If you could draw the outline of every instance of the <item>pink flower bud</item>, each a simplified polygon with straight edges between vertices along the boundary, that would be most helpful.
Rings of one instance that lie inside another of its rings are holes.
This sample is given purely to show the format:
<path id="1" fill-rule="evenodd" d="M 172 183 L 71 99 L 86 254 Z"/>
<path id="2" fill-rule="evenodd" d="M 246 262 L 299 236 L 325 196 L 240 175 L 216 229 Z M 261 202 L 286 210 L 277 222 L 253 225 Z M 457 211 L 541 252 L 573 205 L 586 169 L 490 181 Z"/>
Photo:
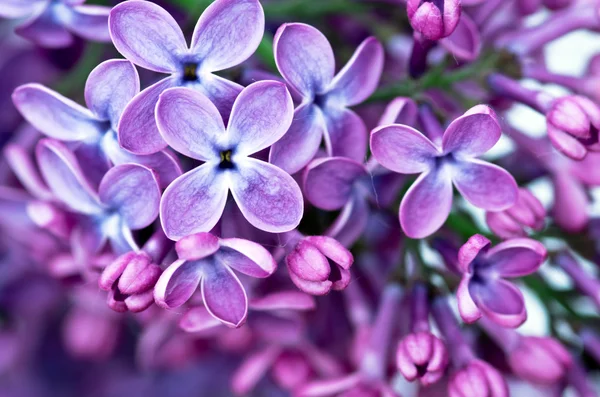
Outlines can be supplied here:
<path id="1" fill-rule="evenodd" d="M 444 343 L 438 338 L 430 332 L 420 332 L 416 333 L 412 333 L 403 338 L 398 347 L 396 357 L 398 369 L 407 380 L 412 381 L 419 379 L 421 383 L 426 386 L 437 382 L 443 375 L 448 362 L 448 354 Z"/>
<path id="2" fill-rule="evenodd" d="M 546 212 L 540 201 L 530 192 L 526 189 L 520 188 L 517 201 L 513 206 L 506 210 L 498 212 L 486 212 L 486 222 L 494 234 L 504 239 L 523 237 L 527 236 L 527 229 L 538 231 L 543 230 Z"/>
<path id="3" fill-rule="evenodd" d="M 305 292 L 315 295 L 324 295 L 332 289 L 337 290 L 343 290 L 348 284 L 350 280 L 350 274 L 349 269 L 353 262 L 353 256 L 345 247 L 333 238 L 324 236 L 313 236 L 304 238 L 286 258 L 286 262 L 291 279 L 298 288 Z"/>
<path id="4" fill-rule="evenodd" d="M 471 361 L 460 370 L 453 374 L 448 385 L 448 397 L 462 397 L 466 396 L 473 397 L 508 397 L 509 393 L 507 384 L 500 372 L 485 362 L 477 359 Z"/>
<path id="5" fill-rule="evenodd" d="M 556 382 L 563 378 L 572 362 L 571 356 L 565 348 L 556 340 L 548 337 L 521 337 L 517 346 L 508 355 L 508 362 L 513 372 L 519 377 L 529 382 L 545 384 L 551 384 Z"/>
<path id="6" fill-rule="evenodd" d="M 436 41 L 450 35 L 455 29 L 459 21 L 461 13 L 460 0 L 407 0 L 407 11 L 410 23 L 414 30 L 422 35 L 429 40 Z"/>

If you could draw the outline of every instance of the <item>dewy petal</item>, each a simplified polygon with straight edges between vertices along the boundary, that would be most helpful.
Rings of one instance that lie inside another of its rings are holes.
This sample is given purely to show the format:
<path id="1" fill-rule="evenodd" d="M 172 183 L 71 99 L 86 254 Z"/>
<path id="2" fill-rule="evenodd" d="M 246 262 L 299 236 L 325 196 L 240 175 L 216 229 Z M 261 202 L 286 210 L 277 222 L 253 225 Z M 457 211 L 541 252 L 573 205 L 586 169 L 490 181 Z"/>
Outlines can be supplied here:
<path id="1" fill-rule="evenodd" d="M 135 96 L 124 109 L 117 128 L 119 144 L 125 149 L 137 154 L 153 154 L 166 148 L 167 144 L 160 135 L 155 119 L 155 107 L 159 99 L 159 95 L 165 90 L 176 85 L 178 81 L 173 77 L 169 77 L 161 80 L 145 89 Z"/>
<path id="2" fill-rule="evenodd" d="M 276 270 L 277 264 L 270 253 L 261 245 L 248 240 L 238 238 L 220 239 L 221 250 L 216 254 L 219 260 L 228 266 L 242 273 L 250 276 L 263 278 L 269 276 Z"/>
<path id="3" fill-rule="evenodd" d="M 111 8 L 102 6 L 92 5 L 79 5 L 74 7 L 68 7 L 69 14 L 64 23 L 68 30 L 85 39 L 102 42 L 111 42 L 108 25 L 108 19 Z"/>
<path id="4" fill-rule="evenodd" d="M 158 183 L 152 170 L 141 165 L 133 164 L 123 164 L 114 167 L 109 170 L 102 180 L 99 187 L 99 195 L 102 202 L 110 208 L 118 212 L 127 226 L 133 230 L 141 229 L 149 225 L 158 217 L 160 197 L 160 191 Z"/>
<path id="5" fill-rule="evenodd" d="M 281 138 L 288 130 L 292 122 L 294 111 L 294 107 L 291 96 L 283 83 L 271 81 L 259 81 L 248 86 L 241 92 L 234 103 L 227 129 L 228 138 L 231 144 L 236 146 L 235 154 L 250 155 L 270 146 Z"/>
<path id="6" fill-rule="evenodd" d="M 492 280 L 486 279 L 485 283 L 469 283 L 469 290 L 474 301 L 485 316 L 501 326 L 515 328 L 521 325 L 526 319 L 527 315 L 523 296 L 520 290 L 512 284 L 502 279 L 498 279 Z"/>
<path id="7" fill-rule="evenodd" d="M 169 89 L 162 93 L 156 107 L 156 121 L 160 132 L 164 140 L 175 150 L 189 157 L 204 161 L 219 159 L 219 153 L 216 147 L 219 140 L 224 138 L 225 128 L 218 110 L 206 96 L 189 88 L 178 87 Z"/>
<path id="8" fill-rule="evenodd" d="M 364 161 L 367 151 L 368 135 L 365 124 L 357 114 L 348 109 L 335 109 L 329 108 L 324 113 L 327 126 L 327 134 L 325 134 L 325 142 L 326 148 L 331 156 L 340 156 L 350 158 L 360 162 Z"/>
<path id="9" fill-rule="evenodd" d="M 341 105 L 346 106 L 353 106 L 362 102 L 370 96 L 376 89 L 383 69 L 384 57 L 384 51 L 380 42 L 374 37 L 369 37 L 362 42 L 346 65 L 339 72 L 332 81 L 330 89 L 327 96 Z"/>
<path id="10" fill-rule="evenodd" d="M 102 63 L 92 70 L 86 82 L 85 89 L 85 100 L 88 107 L 95 115 L 98 118 L 102 120 L 110 120 L 112 127 L 116 128 L 122 113 L 124 109 L 134 96 L 139 93 L 140 88 L 139 77 L 136 69 L 132 63 L 126 60 L 112 59 Z"/>
<path id="11" fill-rule="evenodd" d="M 115 46 L 120 53 L 135 64 L 147 69 L 164 73 L 171 73 L 177 71 L 180 66 L 180 57 L 188 50 L 182 31 L 171 15 L 158 5 L 148 1 L 131 0 L 119 4 L 111 10 L 109 18 L 110 35 Z"/>
<path id="12" fill-rule="evenodd" d="M 167 309 L 179 307 L 189 300 L 196 290 L 202 277 L 202 267 L 211 265 L 198 261 L 192 261 L 178 260 L 173 263 L 164 271 L 155 285 L 154 292 L 156 303 L 160 306 Z"/>
<path id="13" fill-rule="evenodd" d="M 182 174 L 182 171 L 177 157 L 171 151 L 167 149 L 148 155 L 136 155 L 120 147 L 116 135 L 115 131 L 110 131 L 104 135 L 102 142 L 102 147 L 112 163 L 116 165 L 130 163 L 141 164 L 153 170 L 157 175 L 160 188 L 165 189 L 170 183 Z"/>
<path id="14" fill-rule="evenodd" d="M 512 175 L 502 168 L 490 163 L 475 159 L 467 161 L 456 161 L 452 167 L 452 181 L 456 187 L 465 199 L 475 206 L 486 210 L 495 211 L 501 211 L 510 208 L 516 201 L 518 197 L 518 187 L 515 180 Z"/>
<path id="15" fill-rule="evenodd" d="M 172 240 L 178 240 L 188 235 L 200 232 L 209 232 L 216 224 L 224 211 L 228 193 L 226 172 L 220 172 L 214 164 L 206 163 L 190 171 L 176 179 L 164 192 L 160 204 L 160 217 L 165 234 Z"/>
<path id="16" fill-rule="evenodd" d="M 547 253 L 543 244 L 535 240 L 527 238 L 517 238 L 500 243 L 488 251 L 486 255 L 490 265 L 491 270 L 503 277 L 521 277 L 535 272 L 541 265 L 545 259 Z"/>
<path id="17" fill-rule="evenodd" d="M 270 164 L 251 158 L 247 158 L 236 162 L 237 170 L 230 173 L 231 181 L 230 189 L 235 200 L 245 218 L 254 226 L 262 230 L 274 233 L 288 232 L 298 226 L 303 214 L 303 204 L 302 195 L 299 187 L 292 177 L 280 169 Z"/>
<path id="18" fill-rule="evenodd" d="M 304 190 L 306 198 L 312 204 L 320 209 L 329 210 L 336 210 L 341 208 L 349 201 L 354 189 L 356 181 L 360 178 L 368 175 L 365 167 L 361 164 L 350 159 L 342 157 L 334 157 L 315 160 L 309 164 L 304 174 Z"/>
<path id="19" fill-rule="evenodd" d="M 45 181 L 56 197 L 76 211 L 87 214 L 95 214 L 101 212 L 102 206 L 96 194 L 93 189 L 85 178 L 74 156 L 62 143 L 48 139 L 43 139 L 38 144 L 36 150 L 37 159 L 40 169 Z"/>
<path id="20" fill-rule="evenodd" d="M 279 71 L 290 85 L 305 97 L 312 97 L 318 93 L 323 93 L 332 80 L 335 69 L 335 63 L 333 51 L 326 37 L 318 30 L 312 26 L 300 23 L 290 23 L 281 25 L 274 38 L 274 48 L 275 60 Z"/>
<path id="21" fill-rule="evenodd" d="M 202 297 L 205 305 L 210 314 L 227 325 L 234 327 L 239 327 L 245 322 L 248 309 L 248 301 L 245 290 L 239 280 L 228 267 L 219 265 L 213 262 L 211 266 L 205 268 L 205 275 L 202 279 L 201 284 Z"/>
<path id="22" fill-rule="evenodd" d="M 495 113 L 491 108 L 485 105 L 478 105 L 468 110 L 463 116 L 452 121 L 444 133 L 442 145 L 444 153 L 451 153 L 456 156 L 463 157 L 475 157 L 485 153 L 493 147 L 501 137 L 501 128 Z"/>
<path id="23" fill-rule="evenodd" d="M 262 38 L 264 31 L 264 12 L 258 0 L 217 0 L 208 6 L 198 21 L 192 37 L 191 51 L 199 60 L 203 69 L 210 72 L 226 69 L 240 64 L 252 55 L 257 48 Z"/>
<path id="24" fill-rule="evenodd" d="M 406 235 L 412 238 L 423 238 L 430 235 L 439 229 L 446 220 L 450 212 L 452 205 L 452 182 L 450 176 L 446 170 L 442 169 L 440 170 L 434 170 L 421 174 L 417 180 L 412 185 L 402 200 L 400 207 L 400 223 Z"/>
<path id="25" fill-rule="evenodd" d="M 326 130 L 326 125 L 321 110 L 316 106 L 311 103 L 306 103 L 296 108 L 291 126 L 285 135 L 271 146 L 269 162 L 281 168 L 290 174 L 293 174 L 299 171 L 305 166 L 315 157 Z"/>
<path id="26" fill-rule="evenodd" d="M 27 21 L 15 28 L 15 33 L 43 47 L 50 48 L 63 48 L 72 44 L 73 40 L 73 35 L 62 25 L 56 21 L 53 15 L 52 7 L 41 7 L 37 13 L 32 15 Z"/>
<path id="27" fill-rule="evenodd" d="M 40 84 L 33 83 L 18 87 L 12 95 L 13 102 L 23 117 L 37 129 L 47 135 L 53 138 L 66 141 L 79 141 L 93 138 L 104 132 L 99 122 L 89 110 L 68 99 Z"/>
<path id="28" fill-rule="evenodd" d="M 464 275 L 457 289 L 456 294 L 458 305 L 460 315 L 464 322 L 468 323 L 472 323 L 478 320 L 482 316 L 481 312 L 473 300 L 470 293 L 469 288 L 469 284 L 471 280 L 470 276 Z"/>
<path id="29" fill-rule="evenodd" d="M 424 135 L 414 128 L 404 125 L 390 125 L 376 128 L 371 134 L 370 143 L 372 153 L 378 163 L 391 170 L 400 173 L 407 174 L 420 173 L 428 170 L 434 165 L 434 157 L 440 153 L 433 143 Z"/>

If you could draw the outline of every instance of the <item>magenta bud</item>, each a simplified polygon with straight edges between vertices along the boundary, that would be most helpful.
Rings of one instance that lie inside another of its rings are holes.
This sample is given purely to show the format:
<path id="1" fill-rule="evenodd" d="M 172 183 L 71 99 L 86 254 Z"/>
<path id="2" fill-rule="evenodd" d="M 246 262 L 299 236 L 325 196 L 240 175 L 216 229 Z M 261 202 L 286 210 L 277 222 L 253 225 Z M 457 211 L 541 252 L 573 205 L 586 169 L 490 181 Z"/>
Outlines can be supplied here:
<path id="1" fill-rule="evenodd" d="M 215 236 L 209 233 L 199 233 L 187 236 L 179 240 L 176 244 L 176 250 L 179 258 L 187 260 L 197 260 L 214 254 L 219 248 L 219 239 Z"/>
<path id="2" fill-rule="evenodd" d="M 600 127 L 600 108 L 592 101 L 585 97 L 570 95 L 554 100 L 547 111 L 546 116 L 548 132 L 548 136 L 553 145 L 558 150 L 567 156 L 576 160 L 580 160 L 584 158 L 588 150 L 598 150 L 598 130 Z"/>
<path id="3" fill-rule="evenodd" d="M 519 377 L 529 382 L 544 384 L 552 384 L 558 381 L 564 377 L 572 363 L 571 357 L 567 350 L 555 339 L 547 337 L 522 337 L 514 349 L 508 355 L 508 362 L 513 372 Z"/>
<path id="4" fill-rule="evenodd" d="M 150 307 L 154 302 L 154 294 L 152 288 L 142 293 L 139 293 L 131 295 L 125 298 L 124 302 L 128 310 L 134 313 L 142 312 Z"/>
<path id="5" fill-rule="evenodd" d="M 291 391 L 305 384 L 310 381 L 314 374 L 310 364 L 305 356 L 299 352 L 291 350 L 285 351 L 276 358 L 271 371 L 272 376 L 275 381 L 282 389 Z"/>
<path id="6" fill-rule="evenodd" d="M 460 0 L 407 0 L 407 11 L 410 23 L 414 30 L 423 35 L 426 39 L 434 41 L 447 37 L 454 31 L 460 19 L 461 11 Z"/>
<path id="7" fill-rule="evenodd" d="M 424 386 L 430 385 L 438 381 L 443 375 L 448 362 L 448 352 L 443 342 L 430 332 L 420 332 L 416 333 L 412 333 L 403 338 L 399 344 L 396 355 L 396 361 L 398 369 L 407 380 L 412 381 L 419 379 Z"/>
<path id="8" fill-rule="evenodd" d="M 509 393 L 507 384 L 500 372 L 485 362 L 477 359 L 471 361 L 460 370 L 453 374 L 448 384 L 448 397 L 462 397 L 466 396 L 473 397 L 508 397 Z"/>
<path id="9" fill-rule="evenodd" d="M 161 269 L 157 265 L 153 264 L 149 255 L 144 252 L 130 252 L 130 260 L 118 281 L 118 287 L 121 293 L 129 295 L 134 294 L 141 293 L 153 288 L 157 281 L 161 273 Z"/>
<path id="10" fill-rule="evenodd" d="M 337 290 L 343 290 L 348 284 L 350 280 L 350 273 L 349 269 L 353 262 L 353 256 L 343 245 L 333 238 L 324 236 L 310 236 L 300 241 L 295 248 L 286 258 L 286 262 L 291 279 L 298 288 L 307 293 L 315 295 L 324 295 L 332 289 Z"/>
<path id="11" fill-rule="evenodd" d="M 486 222 L 494 234 L 504 239 L 523 237 L 527 236 L 527 230 L 540 231 L 543 229 L 546 212 L 540 201 L 530 192 L 526 189 L 523 188 L 519 189 L 517 202 L 513 206 L 506 210 L 497 212 L 486 212 Z"/>
<path id="12" fill-rule="evenodd" d="M 106 267 L 101 274 L 98 282 L 99 288 L 106 291 L 110 291 L 121 275 L 129 263 L 132 254 L 136 254 L 134 252 L 130 252 L 119 257 Z"/>

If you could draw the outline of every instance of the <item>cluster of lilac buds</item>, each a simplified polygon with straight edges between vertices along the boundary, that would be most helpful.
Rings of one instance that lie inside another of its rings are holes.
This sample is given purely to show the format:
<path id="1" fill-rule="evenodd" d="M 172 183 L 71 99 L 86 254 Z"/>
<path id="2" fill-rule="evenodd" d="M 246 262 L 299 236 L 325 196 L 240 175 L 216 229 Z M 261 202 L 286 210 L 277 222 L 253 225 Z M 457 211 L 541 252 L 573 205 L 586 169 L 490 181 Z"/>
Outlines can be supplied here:
<path id="1" fill-rule="evenodd" d="M 124 0 L 85 4 L 83 0 L 0 0 L 0 234 L 0 393 L 2 397 L 100 396 L 176 396 L 411 397 L 599 396 L 600 389 L 600 255 L 598 207 L 600 180 L 600 58 L 583 41 L 600 33 L 600 0 Z"/>

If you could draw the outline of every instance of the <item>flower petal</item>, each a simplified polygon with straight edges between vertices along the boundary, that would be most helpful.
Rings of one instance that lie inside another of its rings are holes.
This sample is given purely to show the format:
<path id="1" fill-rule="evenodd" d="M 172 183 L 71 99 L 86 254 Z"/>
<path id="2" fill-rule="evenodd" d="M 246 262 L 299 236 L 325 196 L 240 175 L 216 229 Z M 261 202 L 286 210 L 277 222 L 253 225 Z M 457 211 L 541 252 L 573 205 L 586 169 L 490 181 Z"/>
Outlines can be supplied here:
<path id="1" fill-rule="evenodd" d="M 141 164 L 153 170 L 156 173 L 160 188 L 165 189 L 170 183 L 182 174 L 182 170 L 177 157 L 171 151 L 167 149 L 148 155 L 136 155 L 120 147 L 116 135 L 115 131 L 110 131 L 104 135 L 102 142 L 102 147 L 112 163 L 116 165 L 130 163 Z"/>
<path id="2" fill-rule="evenodd" d="M 321 109 L 310 103 L 301 105 L 295 110 L 292 123 L 290 127 L 283 137 L 271 146 L 269 162 L 281 168 L 290 174 L 298 172 L 314 158 L 318 150 L 324 134 L 326 130 L 326 126 Z"/>
<path id="3" fill-rule="evenodd" d="M 257 48 L 262 38 L 264 31 L 264 13 L 258 0 L 217 0 L 208 6 L 198 21 L 192 37 L 191 51 L 199 60 L 203 69 L 210 72 L 226 69 L 240 64 L 252 55 Z"/>
<path id="4" fill-rule="evenodd" d="M 212 234 L 205 232 L 201 232 L 184 237 L 178 241 L 175 246 L 177 255 L 180 259 L 193 260 L 197 260 L 211 256 L 219 250 L 219 238 Z"/>
<path id="5" fill-rule="evenodd" d="M 294 110 L 292 99 L 284 83 L 269 81 L 259 81 L 248 86 L 241 92 L 234 103 L 227 129 L 228 138 L 231 144 L 237 144 L 236 154 L 249 155 L 257 152 L 270 146 L 281 138 L 288 130 L 292 122 Z"/>
<path id="6" fill-rule="evenodd" d="M 469 290 L 469 286 L 471 279 L 469 275 L 464 275 L 457 289 L 456 294 L 458 305 L 460 315 L 464 322 L 468 323 L 472 323 L 478 320 L 483 315 L 473 300 Z"/>
<path id="7" fill-rule="evenodd" d="M 584 159 L 587 153 L 587 150 L 584 144 L 578 139 L 562 130 L 558 129 L 549 123 L 547 127 L 548 131 L 548 137 L 556 149 L 565 155 L 575 160 L 580 160 Z"/>
<path id="8" fill-rule="evenodd" d="M 470 62 L 478 58 L 481 52 L 482 43 L 478 27 L 471 19 L 467 13 L 462 13 L 455 29 L 450 36 L 444 38 L 439 41 L 440 45 L 448 51 L 457 60 Z"/>
<path id="9" fill-rule="evenodd" d="M 329 108 L 324 112 L 327 126 L 327 134 L 325 134 L 325 142 L 328 153 L 332 156 L 340 156 L 350 158 L 360 162 L 364 161 L 367 151 L 367 146 L 368 136 L 365 124 L 357 114 L 348 109 L 335 109 Z"/>
<path id="10" fill-rule="evenodd" d="M 467 242 L 460 247 L 458 254 L 458 265 L 460 269 L 463 273 L 469 273 L 473 270 L 469 268 L 471 264 L 480 253 L 482 251 L 487 251 L 491 243 L 489 239 L 484 236 L 479 234 L 475 234 L 469 238 Z"/>
<path id="11" fill-rule="evenodd" d="M 523 296 L 520 290 L 512 284 L 502 279 L 497 279 L 493 280 L 488 280 L 484 283 L 470 283 L 468 288 L 473 299 L 483 314 L 491 320 L 499 325 L 506 327 L 515 328 L 521 325 L 526 319 L 527 315 Z"/>
<path id="12" fill-rule="evenodd" d="M 98 119 L 110 121 L 114 129 L 117 126 L 123 110 L 135 95 L 139 93 L 140 88 L 139 77 L 137 71 L 132 63 L 126 60 L 111 59 L 102 63 L 92 70 L 86 82 L 85 89 L 85 100 L 88 107 L 95 115 Z"/>
<path id="13" fill-rule="evenodd" d="M 325 234 L 334 238 L 346 247 L 350 247 L 361 237 L 367 226 L 370 213 L 369 207 L 367 201 L 357 195 L 353 195 L 347 203 L 342 208 L 337 218 L 327 230 Z"/>
<path id="14" fill-rule="evenodd" d="M 176 308 L 182 305 L 189 300 L 196 290 L 202 277 L 202 267 L 210 265 L 200 261 L 195 261 L 177 260 L 170 265 L 162 274 L 156 284 L 154 290 L 154 296 L 157 304 L 166 309 Z"/>
<path id="15" fill-rule="evenodd" d="M 57 198 L 76 211 L 86 214 L 95 214 L 102 211 L 102 206 L 96 194 L 93 189 L 85 178 L 74 156 L 62 143 L 48 139 L 43 139 L 38 144 L 36 150 L 37 160 L 42 174 L 46 183 Z"/>
<path id="16" fill-rule="evenodd" d="M 303 214 L 303 204 L 302 195 L 299 187 L 292 177 L 280 169 L 270 164 L 252 158 L 248 158 L 237 162 L 237 171 L 230 174 L 231 182 L 230 189 L 235 200 L 245 218 L 254 226 L 262 230 L 274 233 L 288 232 L 298 226 Z"/>
<path id="17" fill-rule="evenodd" d="M 147 69 L 164 73 L 171 73 L 177 71 L 180 66 L 179 58 L 188 50 L 182 31 L 171 15 L 161 7 L 149 1 L 131 0 L 119 4 L 111 9 L 109 20 L 110 35 L 115 46 L 120 53 L 135 64 Z"/>
<path id="18" fill-rule="evenodd" d="M 33 83 L 20 86 L 14 92 L 12 96 L 13 102 L 25 119 L 41 132 L 53 138 L 66 141 L 78 141 L 91 139 L 103 133 L 101 124 L 89 110 L 68 99 L 40 84 Z"/>
<path id="19" fill-rule="evenodd" d="M 302 311 L 315 309 L 316 305 L 315 299 L 311 296 L 301 292 L 293 291 L 283 291 L 279 292 L 273 292 L 260 298 L 254 299 L 249 303 L 252 310 L 264 311 L 285 310 L 291 310 Z"/>
<path id="20" fill-rule="evenodd" d="M 108 22 L 110 7 L 94 5 L 79 5 L 77 6 L 68 8 L 69 14 L 64 23 L 68 30 L 85 39 L 102 42 L 111 42 L 111 37 L 109 33 Z"/>
<path id="21" fill-rule="evenodd" d="M 15 33 L 43 47 L 50 48 L 63 48 L 73 44 L 73 36 L 64 26 L 57 22 L 53 15 L 52 7 L 42 7 L 26 21 L 22 24 L 15 28 Z"/>
<path id="22" fill-rule="evenodd" d="M 449 173 L 443 169 L 422 173 L 407 192 L 402 200 L 400 207 L 400 223 L 406 235 L 412 238 L 423 238 L 430 235 L 439 229 L 443 224 L 449 215 L 452 205 L 452 183 Z"/>
<path id="23" fill-rule="evenodd" d="M 204 303 L 209 313 L 226 325 L 234 327 L 239 327 L 245 322 L 248 309 L 248 301 L 245 290 L 239 280 L 228 267 L 219 265 L 213 262 L 213 266 L 205 268 L 206 275 L 201 279 L 201 290 Z"/>
<path id="24" fill-rule="evenodd" d="M 209 313 L 205 307 L 197 306 L 188 310 L 179 320 L 179 327 L 185 331 L 192 333 L 199 332 L 214 328 L 222 325 L 222 323 L 211 315 Z"/>
<path id="25" fill-rule="evenodd" d="M 493 147 L 500 138 L 501 134 L 501 128 L 495 113 L 491 108 L 485 105 L 478 105 L 468 110 L 463 116 L 452 121 L 444 133 L 443 137 L 442 146 L 445 153 L 452 153 L 460 157 L 475 157 L 485 153 Z"/>
<path id="26" fill-rule="evenodd" d="M 261 245 L 248 240 L 238 238 L 220 239 L 221 248 L 216 255 L 219 260 L 226 265 L 240 272 L 249 276 L 262 278 L 267 277 L 276 270 L 277 264 L 270 253 Z"/>
<path id="27" fill-rule="evenodd" d="M 493 164 L 483 161 L 474 159 L 467 161 L 458 161 L 452 165 L 452 180 L 459 191 L 465 199 L 475 206 L 486 210 L 495 211 L 501 211 L 510 208 L 516 201 L 518 197 L 518 187 L 515 180 L 512 175 L 502 168 Z"/>
<path id="28" fill-rule="evenodd" d="M 236 395 L 244 395 L 250 392 L 267 372 L 281 352 L 280 346 L 275 345 L 270 345 L 262 350 L 248 355 L 234 374 L 232 380 L 232 389 Z"/>
<path id="29" fill-rule="evenodd" d="M 112 209 L 118 211 L 124 222 L 130 229 L 135 230 L 143 228 L 151 224 L 158 217 L 160 199 L 161 195 L 157 180 L 152 170 L 141 165 L 133 164 L 124 164 L 113 167 L 109 170 L 101 181 L 99 189 L 99 194 L 101 201 Z"/>
<path id="30" fill-rule="evenodd" d="M 159 99 L 159 95 L 165 90 L 176 85 L 177 83 L 175 78 L 165 78 L 150 86 L 143 90 L 130 101 L 123 111 L 117 128 L 119 143 L 125 149 L 133 153 L 142 155 L 155 153 L 166 148 L 167 144 L 160 135 L 155 119 L 155 108 Z"/>
<path id="31" fill-rule="evenodd" d="M 434 157 L 440 154 L 438 149 L 435 146 L 425 135 L 413 128 L 405 125 L 391 125 L 375 128 L 371 134 L 370 143 L 372 154 L 380 164 L 389 169 L 396 172 L 406 174 L 420 173 L 428 170 L 434 165 Z"/>
<path id="32" fill-rule="evenodd" d="M 368 173 L 363 165 L 350 159 L 342 157 L 335 157 L 315 160 L 309 164 L 304 174 L 304 192 L 307 200 L 320 209 L 329 210 L 336 210 L 342 208 L 350 199 L 355 187 L 355 184 L 359 178 L 366 177 Z"/>
<path id="33" fill-rule="evenodd" d="M 207 97 L 189 88 L 178 87 L 169 89 L 162 93 L 156 107 L 156 122 L 162 137 L 175 150 L 185 155 L 199 160 L 206 161 L 218 158 L 217 142 L 222 139 L 225 131 L 222 119 L 217 109 Z"/>
<path id="34" fill-rule="evenodd" d="M 386 107 L 377 125 L 379 126 L 383 126 L 391 124 L 402 124 L 410 126 L 414 125 L 416 121 L 418 112 L 417 104 L 411 98 L 405 97 L 397 97 L 390 102 Z"/>
<path id="35" fill-rule="evenodd" d="M 206 95 L 219 111 L 224 120 L 227 121 L 231 112 L 235 100 L 244 87 L 234 82 L 213 74 L 207 74 L 202 77 L 200 82 L 196 82 L 185 85 L 188 87 L 193 88 Z"/>
<path id="36" fill-rule="evenodd" d="M 327 94 L 328 98 L 334 99 L 338 103 L 344 107 L 357 105 L 369 97 L 376 89 L 383 69 L 384 57 L 383 45 L 374 37 L 369 37 L 362 42 L 346 65 L 338 73 L 332 81 L 330 90 Z"/>
<path id="37" fill-rule="evenodd" d="M 290 85 L 305 97 L 312 97 L 316 94 L 323 93 L 333 78 L 335 66 L 334 54 L 330 44 L 325 36 L 318 30 L 312 26 L 300 23 L 290 23 L 281 25 L 274 38 L 274 48 L 275 60 L 279 71 Z"/>
<path id="38" fill-rule="evenodd" d="M 176 179 L 164 192 L 160 204 L 160 217 L 165 234 L 172 240 L 177 240 L 194 233 L 210 231 L 216 224 L 222 215 L 227 199 L 228 191 L 226 173 L 220 172 L 213 164 L 207 163 L 190 171 Z"/>
<path id="39" fill-rule="evenodd" d="M 0 11 L 0 17 L 9 19 L 27 17 L 25 16 L 29 15 L 34 12 L 41 2 L 38 0 L 5 0 L 2 4 L 2 8 Z"/>
<path id="40" fill-rule="evenodd" d="M 491 249 L 486 253 L 487 259 L 490 263 L 490 270 L 491 270 L 503 277 L 520 277 L 525 276 L 534 272 L 539 268 L 545 259 L 547 252 L 543 244 L 537 241 L 526 238 L 518 238 L 502 242 Z"/>

